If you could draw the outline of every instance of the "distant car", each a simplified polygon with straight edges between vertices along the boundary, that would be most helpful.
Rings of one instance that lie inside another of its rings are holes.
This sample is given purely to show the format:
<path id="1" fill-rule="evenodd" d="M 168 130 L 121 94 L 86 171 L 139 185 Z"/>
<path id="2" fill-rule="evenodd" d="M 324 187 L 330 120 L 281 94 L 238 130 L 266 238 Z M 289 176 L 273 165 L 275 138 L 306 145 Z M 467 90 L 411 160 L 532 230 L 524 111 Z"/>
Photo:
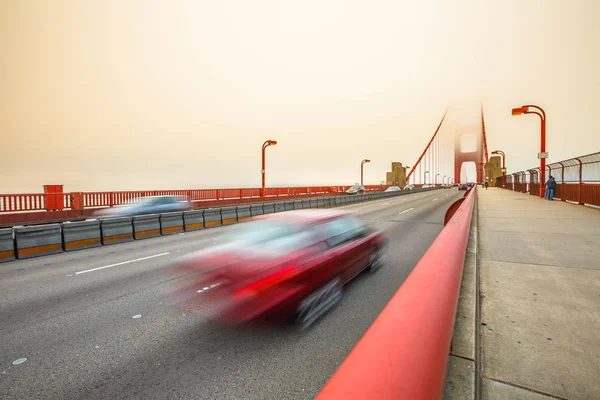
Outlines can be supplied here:
<path id="1" fill-rule="evenodd" d="M 100 210 L 94 214 L 99 217 L 123 216 L 138 215 L 170 212 L 183 211 L 191 208 L 190 204 L 185 198 L 177 196 L 150 196 L 146 197 L 142 197 L 122 206 L 118 206 Z"/>
<path id="2" fill-rule="evenodd" d="M 430 186 L 431 185 L 425 184 L 421 187 L 424 188 L 429 188 Z"/>
<path id="3" fill-rule="evenodd" d="M 293 320 L 305 329 L 340 300 L 344 285 L 364 270 L 377 270 L 386 264 L 386 238 L 382 232 L 366 226 L 360 219 L 339 210 L 297 210 L 283 213 L 266 215 L 257 220 L 232 227 L 227 241 L 217 247 L 200 251 L 185 258 L 178 267 L 173 269 L 177 274 L 184 273 L 183 286 L 176 286 L 168 295 L 186 310 L 205 311 L 210 319 L 220 322 L 237 324 L 260 320 L 281 322 Z"/>
<path id="4" fill-rule="evenodd" d="M 407 185 L 404 188 L 404 190 L 414 190 L 414 186 L 411 184 Z"/>
<path id="5" fill-rule="evenodd" d="M 400 187 L 396 186 L 392 186 L 388 187 L 385 191 L 386 192 L 394 192 L 401 191 Z"/>
<path id="6" fill-rule="evenodd" d="M 345 192 L 348 194 L 364 194 L 365 190 L 365 189 L 362 185 L 356 184 L 352 186 Z"/>
<path id="7" fill-rule="evenodd" d="M 464 191 L 468 190 L 468 185 L 464 183 L 460 184 L 458 189 L 459 191 L 462 190 L 466 190 Z"/>

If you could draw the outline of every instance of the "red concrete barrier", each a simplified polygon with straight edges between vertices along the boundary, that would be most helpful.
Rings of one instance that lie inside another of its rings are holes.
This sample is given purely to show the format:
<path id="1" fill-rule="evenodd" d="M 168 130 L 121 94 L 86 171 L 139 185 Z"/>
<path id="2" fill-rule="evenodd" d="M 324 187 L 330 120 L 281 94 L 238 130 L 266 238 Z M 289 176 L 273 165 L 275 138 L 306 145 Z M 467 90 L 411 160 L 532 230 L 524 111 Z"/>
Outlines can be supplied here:
<path id="1" fill-rule="evenodd" d="M 442 395 L 455 318 L 475 196 L 475 190 L 470 190 L 469 194 L 403 284 L 318 396 L 318 400 L 340 399 L 349 400 L 375 399 L 379 400 L 394 399 L 426 400 L 439 399 Z"/>

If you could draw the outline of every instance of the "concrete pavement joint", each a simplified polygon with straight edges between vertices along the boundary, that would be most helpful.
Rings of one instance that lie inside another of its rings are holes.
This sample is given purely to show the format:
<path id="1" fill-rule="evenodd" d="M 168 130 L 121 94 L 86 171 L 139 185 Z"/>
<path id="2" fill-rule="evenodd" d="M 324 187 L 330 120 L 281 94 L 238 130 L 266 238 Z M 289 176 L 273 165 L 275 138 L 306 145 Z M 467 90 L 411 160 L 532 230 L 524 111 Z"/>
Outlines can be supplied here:
<path id="1" fill-rule="evenodd" d="M 522 386 L 512 383 L 497 379 L 487 377 L 483 377 L 487 380 L 503 384 L 509 386 L 517 388 L 530 392 L 551 398 L 551 399 L 564 400 L 569 400 L 566 398 L 557 396 L 526 387 Z"/>
<path id="2" fill-rule="evenodd" d="M 472 361 L 474 362 L 475 360 L 471 358 L 457 354 L 451 352 L 450 355 L 457 358 L 463 359 L 467 361 Z"/>
<path id="3" fill-rule="evenodd" d="M 584 270 L 597 270 L 597 268 L 588 267 L 568 266 L 557 265 L 545 263 L 521 262 L 509 261 L 505 261 L 500 259 L 490 258 L 489 261 L 493 261 L 518 265 L 535 266 L 553 268 L 561 268 L 571 270 L 575 270 L 579 269 Z"/>

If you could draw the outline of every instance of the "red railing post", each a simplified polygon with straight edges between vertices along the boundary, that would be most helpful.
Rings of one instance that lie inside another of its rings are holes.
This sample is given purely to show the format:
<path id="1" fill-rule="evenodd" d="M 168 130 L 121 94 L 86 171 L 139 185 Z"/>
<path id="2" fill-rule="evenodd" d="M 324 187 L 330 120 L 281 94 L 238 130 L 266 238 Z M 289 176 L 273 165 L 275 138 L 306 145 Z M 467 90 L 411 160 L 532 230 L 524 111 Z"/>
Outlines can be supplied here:
<path id="1" fill-rule="evenodd" d="M 561 201 L 566 201 L 565 198 L 565 189 L 566 191 L 565 184 L 565 177 L 564 172 L 565 174 L 565 168 L 563 163 L 561 162 L 558 163 L 560 164 L 562 169 L 561 174 Z"/>
<path id="2" fill-rule="evenodd" d="M 582 171 L 583 165 L 582 161 L 578 158 L 574 158 L 579 162 L 579 176 L 578 195 L 578 204 L 584 204 L 582 200 L 582 187 L 583 183 L 582 178 Z"/>
<path id="3" fill-rule="evenodd" d="M 44 185 L 44 199 L 45 207 L 46 211 L 60 211 L 64 209 L 63 189 L 63 185 Z"/>
<path id="4" fill-rule="evenodd" d="M 81 192 L 75 192 L 70 194 L 71 209 L 74 210 L 83 210 L 84 208 L 83 195 Z"/>

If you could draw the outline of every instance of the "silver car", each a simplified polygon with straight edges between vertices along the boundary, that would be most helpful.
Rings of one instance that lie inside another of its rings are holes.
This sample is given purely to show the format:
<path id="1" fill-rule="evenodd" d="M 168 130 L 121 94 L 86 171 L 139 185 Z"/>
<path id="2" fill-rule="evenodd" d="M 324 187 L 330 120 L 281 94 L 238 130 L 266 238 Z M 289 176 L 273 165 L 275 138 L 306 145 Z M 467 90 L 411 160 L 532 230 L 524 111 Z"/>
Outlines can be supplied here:
<path id="1" fill-rule="evenodd" d="M 191 203 L 184 198 L 179 196 L 150 196 L 146 197 L 143 197 L 133 200 L 127 204 L 106 209 L 99 210 L 95 215 L 99 217 L 124 216 L 163 213 L 170 212 L 183 211 L 191 208 Z"/>
<path id="2" fill-rule="evenodd" d="M 365 189 L 362 185 L 356 184 L 355 184 L 346 191 L 347 194 L 364 194 L 365 190 Z"/>

